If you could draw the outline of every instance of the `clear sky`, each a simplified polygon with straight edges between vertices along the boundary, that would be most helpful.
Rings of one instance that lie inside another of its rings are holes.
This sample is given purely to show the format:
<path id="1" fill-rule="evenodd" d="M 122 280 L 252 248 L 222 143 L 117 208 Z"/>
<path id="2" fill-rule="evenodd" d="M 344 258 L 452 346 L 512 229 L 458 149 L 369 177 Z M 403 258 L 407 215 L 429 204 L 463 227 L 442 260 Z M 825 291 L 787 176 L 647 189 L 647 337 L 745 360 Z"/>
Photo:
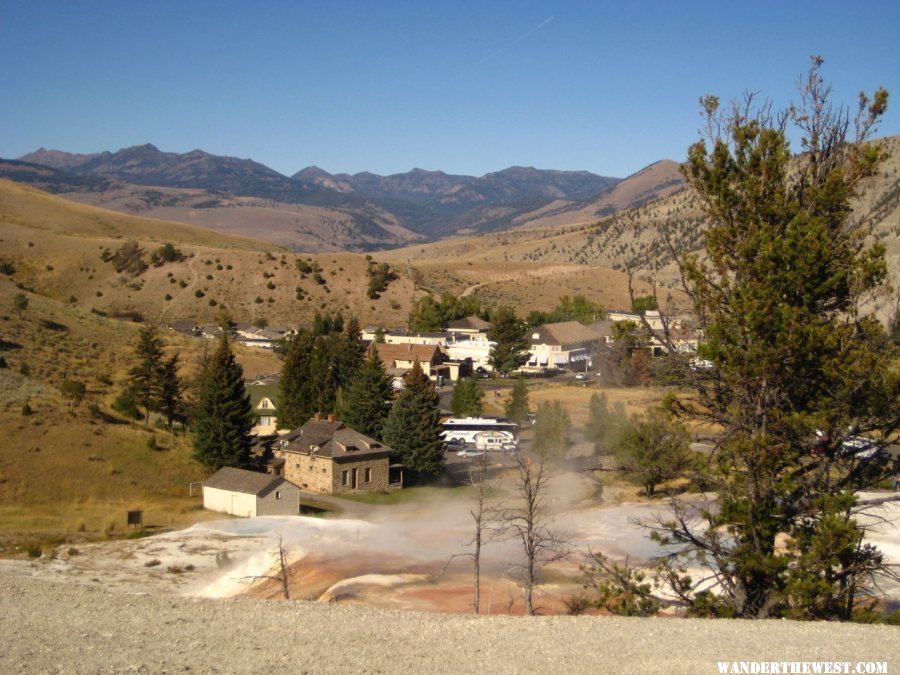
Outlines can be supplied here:
<path id="1" fill-rule="evenodd" d="M 398 173 L 417 167 L 477 175 L 515 165 L 577 170 L 622 178 L 661 158 L 682 160 L 700 125 L 697 99 L 708 92 L 730 100 L 750 89 L 772 98 L 778 106 L 789 103 L 812 54 L 821 54 L 837 100 L 853 104 L 858 91 L 884 86 L 895 96 L 881 129 L 883 135 L 900 134 L 900 1 L 847 0 L 730 2 L 650 1 L 609 2 L 324 0 L 320 1 L 82 0 L 0 0 L 0 157 L 14 158 L 42 146 L 72 152 L 111 150 L 149 142 L 166 151 L 184 152 L 197 148 L 213 153 L 254 159 L 288 175 L 313 163 L 331 172 Z"/>

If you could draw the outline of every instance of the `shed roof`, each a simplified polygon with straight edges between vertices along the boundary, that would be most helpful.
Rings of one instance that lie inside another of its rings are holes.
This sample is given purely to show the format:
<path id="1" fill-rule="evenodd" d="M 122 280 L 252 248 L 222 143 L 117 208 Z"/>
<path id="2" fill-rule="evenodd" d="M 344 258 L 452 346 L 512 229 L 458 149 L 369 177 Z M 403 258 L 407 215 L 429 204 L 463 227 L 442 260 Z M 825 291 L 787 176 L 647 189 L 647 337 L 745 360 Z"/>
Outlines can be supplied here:
<path id="1" fill-rule="evenodd" d="M 257 496 L 263 496 L 284 484 L 294 485 L 284 479 L 267 474 L 228 467 L 224 467 L 206 479 L 202 485 L 207 487 Z"/>

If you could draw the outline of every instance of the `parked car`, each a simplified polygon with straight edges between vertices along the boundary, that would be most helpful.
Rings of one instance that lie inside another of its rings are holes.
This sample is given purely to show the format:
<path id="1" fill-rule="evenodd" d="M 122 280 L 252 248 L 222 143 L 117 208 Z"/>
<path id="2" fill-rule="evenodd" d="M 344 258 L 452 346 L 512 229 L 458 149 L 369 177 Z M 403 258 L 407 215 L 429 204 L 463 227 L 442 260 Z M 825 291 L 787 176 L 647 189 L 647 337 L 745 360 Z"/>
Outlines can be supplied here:
<path id="1" fill-rule="evenodd" d="M 464 458 L 481 458 L 485 456 L 485 452 L 470 448 L 465 448 L 457 452 L 457 456 Z"/>
<path id="2" fill-rule="evenodd" d="M 580 372 L 575 375 L 575 380 L 578 381 L 586 381 L 588 378 L 586 373 Z"/>

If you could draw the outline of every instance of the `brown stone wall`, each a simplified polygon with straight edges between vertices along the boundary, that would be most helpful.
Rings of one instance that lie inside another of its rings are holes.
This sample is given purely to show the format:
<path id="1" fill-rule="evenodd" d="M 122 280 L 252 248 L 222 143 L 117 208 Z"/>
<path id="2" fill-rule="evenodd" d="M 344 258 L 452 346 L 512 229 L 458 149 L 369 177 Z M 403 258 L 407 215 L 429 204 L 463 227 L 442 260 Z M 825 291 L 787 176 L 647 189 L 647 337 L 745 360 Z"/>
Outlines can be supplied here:
<path id="1" fill-rule="evenodd" d="M 285 460 L 283 477 L 305 490 L 330 494 L 358 491 L 387 490 L 389 481 L 388 457 L 353 460 L 338 462 L 326 457 L 308 456 L 298 453 L 277 451 L 276 455 Z M 357 484 L 355 490 L 351 486 L 353 468 L 357 469 Z M 342 484 L 342 471 L 347 471 L 347 485 Z M 370 469 L 371 481 L 366 481 L 366 469 Z"/>
<path id="2" fill-rule="evenodd" d="M 333 462 L 328 458 L 314 456 L 308 456 L 304 454 L 287 452 L 279 452 L 279 456 L 283 457 L 285 461 L 283 477 L 303 489 L 318 492 L 333 494 Z"/>
<path id="3" fill-rule="evenodd" d="M 334 462 L 334 494 L 354 491 L 350 484 L 352 480 L 352 470 L 357 469 L 357 483 L 355 491 L 387 490 L 389 477 L 388 472 L 389 462 L 387 458 L 373 458 L 373 459 L 353 461 Z M 348 485 L 343 485 L 342 474 L 347 471 Z M 370 469 L 371 480 L 366 483 L 366 469 Z"/>

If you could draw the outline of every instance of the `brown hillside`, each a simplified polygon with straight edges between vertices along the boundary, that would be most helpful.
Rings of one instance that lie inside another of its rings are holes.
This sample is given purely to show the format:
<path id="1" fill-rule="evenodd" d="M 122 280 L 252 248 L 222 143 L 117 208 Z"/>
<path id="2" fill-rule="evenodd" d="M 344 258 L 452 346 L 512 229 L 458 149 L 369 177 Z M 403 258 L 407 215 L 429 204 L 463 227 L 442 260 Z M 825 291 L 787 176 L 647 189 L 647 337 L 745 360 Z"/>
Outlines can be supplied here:
<path id="1" fill-rule="evenodd" d="M 271 324 L 293 324 L 309 321 L 317 310 L 357 315 L 362 323 L 404 326 L 413 301 L 428 291 L 470 292 L 490 303 L 510 303 L 521 312 L 554 307 L 562 295 L 582 294 L 611 307 L 627 307 L 625 275 L 564 260 L 536 260 L 535 248 L 542 247 L 542 239 L 531 240 L 521 233 L 443 242 L 376 254 L 375 261 L 392 261 L 399 276 L 376 301 L 366 297 L 368 260 L 356 253 L 294 254 L 247 239 L 226 236 L 200 228 L 130 216 L 76 204 L 18 184 L 0 182 L 0 219 L 4 234 L 0 247 L 0 257 L 17 267 L 14 279 L 57 301 L 68 302 L 85 311 L 138 312 L 151 322 L 181 319 L 213 320 L 223 304 L 238 322 L 264 318 Z M 148 253 L 168 240 L 177 245 L 187 257 L 182 261 L 149 268 L 137 277 L 116 273 L 112 265 L 101 260 L 103 250 L 115 251 L 128 237 L 138 239 Z M 297 262 L 319 266 L 320 284 L 313 273 L 301 274 Z M 425 276 L 414 290 L 414 271 Z"/>
<path id="2" fill-rule="evenodd" d="M 664 198 L 682 189 L 686 185 L 680 173 L 678 163 L 670 160 L 661 160 L 622 180 L 612 191 L 586 204 L 561 201 L 555 202 L 533 212 L 516 218 L 514 222 L 517 227 L 537 228 L 567 226 L 592 223 L 603 215 L 637 206 L 644 203 Z"/>
<path id="3" fill-rule="evenodd" d="M 69 192 L 64 195 L 66 199 L 125 213 L 201 226 L 222 233 L 246 236 L 297 251 L 325 252 L 364 249 L 368 247 L 412 242 L 423 238 L 398 224 L 396 217 L 386 212 L 374 214 L 381 230 L 370 234 L 358 227 L 350 214 L 339 210 L 308 205 L 283 203 L 255 197 L 243 197 L 197 189 L 123 185 L 114 189 L 101 191 Z"/>
<path id="4" fill-rule="evenodd" d="M 690 190 L 677 190 L 666 197 L 584 224 L 574 223 L 541 227 L 531 227 L 469 238 L 455 238 L 390 253 L 395 258 L 414 258 L 418 265 L 439 267 L 443 260 L 526 262 L 541 265 L 586 265 L 623 271 L 634 268 L 640 276 L 652 275 L 660 284 L 677 287 L 677 270 L 662 235 L 664 228 L 668 229 L 676 249 L 681 252 L 702 250 L 704 219 Z M 900 136 L 882 140 L 890 157 L 883 165 L 879 173 L 865 182 L 857 199 L 856 212 L 865 225 L 871 228 L 873 242 L 876 238 L 886 245 L 888 266 L 896 284 L 900 279 Z M 556 216 L 547 215 L 545 222 L 555 222 Z M 565 220 L 564 213 L 558 219 Z"/>

